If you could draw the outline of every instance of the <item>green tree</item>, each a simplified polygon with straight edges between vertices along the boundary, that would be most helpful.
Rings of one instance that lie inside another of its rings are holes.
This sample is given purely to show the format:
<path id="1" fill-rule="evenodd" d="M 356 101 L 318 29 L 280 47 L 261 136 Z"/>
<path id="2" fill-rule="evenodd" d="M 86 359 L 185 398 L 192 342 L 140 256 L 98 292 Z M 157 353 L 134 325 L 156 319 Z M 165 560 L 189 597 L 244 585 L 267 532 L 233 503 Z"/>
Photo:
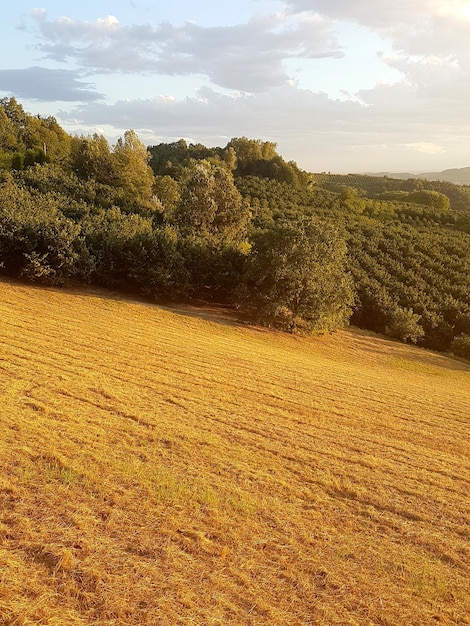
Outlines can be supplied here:
<path id="1" fill-rule="evenodd" d="M 97 212 L 86 220 L 83 225 L 84 236 L 88 248 L 94 260 L 93 281 L 109 286 L 138 292 L 147 296 L 160 296 L 171 297 L 179 294 L 186 289 L 186 276 L 182 257 L 177 250 L 177 236 L 171 227 L 154 228 L 151 218 L 139 215 L 123 213 L 117 206 Z"/>
<path id="2" fill-rule="evenodd" d="M 214 184 L 214 197 L 217 209 L 211 227 L 212 233 L 216 240 L 224 244 L 234 244 L 241 241 L 246 237 L 248 224 L 251 216 L 251 212 L 248 203 L 244 201 L 234 184 L 232 173 L 223 167 L 216 167 L 213 174 Z"/>
<path id="3" fill-rule="evenodd" d="M 10 124 L 9 123 L 8 133 L 13 132 L 15 137 L 15 150 L 20 151 L 24 150 L 26 147 L 25 142 L 27 119 L 27 115 L 22 106 L 14 97 L 6 98 L 0 98 L 0 107 L 3 111 Z"/>
<path id="4" fill-rule="evenodd" d="M 366 207 L 366 203 L 365 199 L 359 196 L 357 190 L 348 186 L 343 188 L 340 194 L 340 198 L 342 206 L 349 211 L 357 213 L 363 213 Z"/>
<path id="5" fill-rule="evenodd" d="M 154 183 L 154 193 L 162 205 L 164 215 L 167 220 L 171 221 L 175 207 L 177 206 L 181 196 L 179 183 L 167 174 L 162 176 L 156 176 Z"/>
<path id="6" fill-rule="evenodd" d="M 14 124 L 7 114 L 4 108 L 0 106 L 0 149 L 3 151 L 15 151 L 18 147 L 17 136 L 16 136 Z"/>
<path id="7" fill-rule="evenodd" d="M 224 150 L 223 158 L 224 156 L 224 161 L 230 171 L 235 171 L 237 166 L 237 156 L 235 151 L 233 147 L 229 146 Z"/>
<path id="8" fill-rule="evenodd" d="M 15 98 L 1 98 L 0 103 L 0 150 L 5 150 L 17 153 L 11 166 L 15 169 L 49 160 L 67 164 L 70 150 L 71 137 L 60 127 L 55 118 L 51 116 L 44 118 L 39 115 L 33 116 L 25 112 L 21 104 L 17 102 Z"/>
<path id="9" fill-rule="evenodd" d="M 253 140 L 245 137 L 239 138 L 232 138 L 226 147 L 227 150 L 231 148 L 234 150 L 238 161 L 238 165 L 243 171 L 247 164 L 253 161 L 261 160 L 263 157 L 263 143 L 259 140 Z"/>
<path id="10" fill-rule="evenodd" d="M 453 339 L 451 344 L 451 348 L 452 352 L 456 355 L 464 358 L 470 360 L 470 335 L 462 333 Z"/>
<path id="11" fill-rule="evenodd" d="M 6 178 L 0 186 L 0 266 L 7 274 L 47 284 L 60 284 L 79 272 L 82 261 L 87 257 L 79 237 L 81 226 L 64 217 L 58 208 L 53 194 L 33 195 L 26 190 L 18 188 L 11 178 Z"/>
<path id="12" fill-rule="evenodd" d="M 202 238 L 208 243 L 218 245 L 234 244 L 245 238 L 247 229 L 251 214 L 248 204 L 243 199 L 236 188 L 231 174 L 226 167 L 208 164 L 201 162 L 192 168 L 183 186 L 181 197 L 175 209 L 173 219 L 184 236 L 196 236 Z"/>
<path id="13" fill-rule="evenodd" d="M 251 320 L 292 332 L 310 332 L 320 330 L 332 330 L 346 324 L 350 316 L 353 297 L 351 280 L 345 269 L 346 244 L 332 225 L 310 218 L 305 218 L 295 221 L 279 223 L 254 235 L 243 283 L 239 293 L 240 307 Z"/>
<path id="14" fill-rule="evenodd" d="M 405 343 L 409 341 L 415 343 L 425 335 L 425 331 L 419 323 L 421 316 L 413 312 L 414 309 L 395 306 L 390 313 L 388 323 L 385 328 L 385 334 L 389 336 Z"/>
<path id="15" fill-rule="evenodd" d="M 450 199 L 445 195 L 436 191 L 428 190 L 421 190 L 419 191 L 415 191 L 408 194 L 407 201 L 439 209 L 444 212 L 447 212 L 450 208 Z"/>
<path id="16" fill-rule="evenodd" d="M 76 175 L 85 180 L 92 179 L 102 184 L 113 185 L 117 183 L 117 177 L 116 166 L 111 153 L 109 145 L 105 137 L 96 133 L 91 137 L 73 137 L 71 144 L 71 166 Z"/>
<path id="17" fill-rule="evenodd" d="M 152 170 L 149 166 L 150 155 L 145 146 L 133 130 L 125 131 L 124 138 L 119 138 L 113 149 L 113 156 L 116 164 L 117 184 L 123 189 L 123 203 L 131 207 L 141 207 L 145 209 L 154 209 L 155 206 L 152 201 L 153 195 L 154 176 Z"/>
<path id="18" fill-rule="evenodd" d="M 71 137 L 62 129 L 53 116 L 44 118 L 40 116 L 27 116 L 25 134 L 25 139 L 26 147 L 39 153 L 39 158 L 34 162 L 44 162 L 45 160 L 57 162 L 64 164 L 68 163 L 71 145 Z"/>

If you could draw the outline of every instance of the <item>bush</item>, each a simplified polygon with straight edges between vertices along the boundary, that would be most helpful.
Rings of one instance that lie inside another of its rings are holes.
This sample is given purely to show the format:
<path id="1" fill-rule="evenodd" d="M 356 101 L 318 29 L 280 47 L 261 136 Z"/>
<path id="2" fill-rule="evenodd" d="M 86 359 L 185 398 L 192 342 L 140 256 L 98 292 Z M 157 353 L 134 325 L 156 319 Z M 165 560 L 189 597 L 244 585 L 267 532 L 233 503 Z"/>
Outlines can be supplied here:
<path id="1" fill-rule="evenodd" d="M 84 222 L 84 232 L 86 244 L 94 260 L 94 269 L 91 279 L 100 284 L 110 287 L 136 291 L 146 296 L 163 296 L 167 297 L 178 296 L 185 289 L 187 280 L 184 269 L 182 256 L 177 249 L 177 236 L 170 227 L 155 228 L 150 218 L 122 213 L 119 208 L 113 207 L 106 210 L 101 210 Z"/>
<path id="2" fill-rule="evenodd" d="M 305 333 L 320 330 L 331 330 L 345 325 L 349 319 L 353 300 L 351 281 L 344 268 L 346 245 L 335 228 L 312 218 L 307 218 L 292 222 L 279 223 L 254 235 L 245 273 L 239 293 L 239 306 L 246 317 L 254 322 L 288 331 Z"/>
<path id="3" fill-rule="evenodd" d="M 34 197 L 24 190 L 20 190 L 9 181 L 0 191 L 0 265 L 7 274 L 47 284 L 61 284 L 71 276 L 77 273 L 81 259 L 82 248 L 79 236 L 81 230 L 80 226 L 65 218 L 48 199 L 47 195 Z"/>
<path id="4" fill-rule="evenodd" d="M 451 351 L 456 355 L 464 358 L 470 360 L 470 335 L 465 334 L 461 334 L 454 338 L 451 344 Z"/>
<path id="5" fill-rule="evenodd" d="M 247 253 L 249 249 L 249 244 L 245 242 L 237 245 L 229 245 L 223 246 L 211 244 L 199 237 L 179 237 L 177 248 L 182 257 L 187 277 L 186 295 L 233 304 L 236 292 L 241 282 Z"/>
<path id="6" fill-rule="evenodd" d="M 403 308 L 396 306 L 389 315 L 389 321 L 385 329 L 385 334 L 388 336 L 406 343 L 408 341 L 415 343 L 420 339 L 424 337 L 425 333 L 422 327 L 419 323 L 421 316 L 414 313 L 411 308 Z"/>

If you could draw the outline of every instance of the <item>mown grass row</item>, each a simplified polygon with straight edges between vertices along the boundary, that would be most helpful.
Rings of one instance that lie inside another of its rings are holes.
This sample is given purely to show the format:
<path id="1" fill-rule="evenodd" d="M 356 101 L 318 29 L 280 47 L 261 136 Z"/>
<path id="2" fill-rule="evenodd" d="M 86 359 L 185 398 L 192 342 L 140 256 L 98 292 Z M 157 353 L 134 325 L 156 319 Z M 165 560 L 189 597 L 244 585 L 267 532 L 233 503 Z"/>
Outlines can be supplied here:
<path id="1" fill-rule="evenodd" d="M 353 330 L 315 338 L 297 338 L 239 325 L 230 316 L 192 309 L 172 311 L 141 303 L 125 301 L 103 292 L 64 292 L 0 282 L 0 563 L 0 621 L 6 624 L 93 625 L 190 624 L 468 624 L 470 599 L 467 588 L 470 463 L 467 441 L 470 410 L 469 367 L 464 363 Z"/>

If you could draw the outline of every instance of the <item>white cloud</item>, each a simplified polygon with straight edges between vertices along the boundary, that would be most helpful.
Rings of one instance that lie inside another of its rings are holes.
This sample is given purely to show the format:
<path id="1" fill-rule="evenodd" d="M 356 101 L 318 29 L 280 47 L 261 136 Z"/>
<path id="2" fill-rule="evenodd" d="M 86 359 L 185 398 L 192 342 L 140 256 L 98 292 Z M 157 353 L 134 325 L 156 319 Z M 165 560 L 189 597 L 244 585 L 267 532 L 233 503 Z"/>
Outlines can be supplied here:
<path id="1" fill-rule="evenodd" d="M 223 136 L 231 137 L 241 135 L 271 137 L 277 134 L 298 136 L 312 131 L 326 133 L 334 130 L 339 119 L 347 117 L 351 119 L 360 112 L 361 107 L 358 103 L 332 101 L 324 94 L 318 94 L 293 87 L 280 87 L 263 94 L 241 95 L 225 95 L 208 88 L 201 88 L 196 97 L 178 100 L 165 96 L 144 100 L 124 100 L 111 104 L 81 105 L 68 114 L 61 111 L 61 117 L 66 120 L 85 123 L 110 124 L 119 129 L 126 129 L 131 122 L 136 129 L 154 129 L 155 135 L 163 134 L 205 138 L 208 143 L 213 144 L 215 138 Z M 277 104 L 276 108 L 271 107 L 274 100 Z"/>
<path id="2" fill-rule="evenodd" d="M 352 2 L 348 0 L 285 0 L 293 13 L 299 11 L 320 14 L 323 18 L 343 22 L 356 22 L 385 38 L 391 41 L 395 50 L 412 61 L 420 62 L 422 57 L 452 57 L 458 60 L 462 66 L 470 66 L 468 42 L 470 35 L 470 2 L 466 0 L 396 0 L 392 2 L 388 0 L 356 0 Z"/>
<path id="3" fill-rule="evenodd" d="M 434 143 L 424 142 L 419 142 L 415 143 L 408 143 L 402 144 L 405 148 L 419 153 L 432 155 L 444 153 L 446 149 L 442 146 L 438 145 Z"/>
<path id="4" fill-rule="evenodd" d="M 278 142 L 281 155 L 298 161 L 302 167 L 315 171 L 355 171 L 419 169 L 423 171 L 433 167 L 435 156 L 447 154 L 466 153 L 467 148 L 462 126 L 451 121 L 441 127 L 436 127 L 433 115 L 419 118 L 419 104 L 413 98 L 413 90 L 406 92 L 406 87 L 384 88 L 385 92 L 371 94 L 369 104 L 328 99 L 328 95 L 286 86 L 257 94 L 237 96 L 224 95 L 208 88 L 201 89 L 197 97 L 178 99 L 163 96 L 151 99 L 119 101 L 111 105 L 96 103 L 79 106 L 69 113 L 62 111 L 58 116 L 68 123 L 87 125 L 110 124 L 118 135 L 130 127 L 145 136 L 147 143 L 157 143 L 181 137 L 208 145 L 223 145 L 233 136 L 250 136 Z M 418 154 L 422 166 L 413 168 L 412 164 L 416 159 Z M 469 121 L 465 131 L 470 132 Z M 455 162 L 446 162 L 451 167 Z"/>
<path id="5" fill-rule="evenodd" d="M 443 0 L 435 2 L 435 9 L 438 14 L 455 16 L 459 18 L 470 19 L 470 2 L 467 0 Z"/>
<path id="6" fill-rule="evenodd" d="M 317 16 L 307 15 L 296 19 L 280 14 L 252 18 L 249 22 L 231 26 L 203 27 L 189 21 L 179 28 L 163 21 L 155 25 L 141 25 L 121 26 L 117 18 L 109 16 L 93 23 L 62 18 L 52 21 L 42 12 L 33 14 L 42 40 L 38 48 L 47 58 L 62 62 L 73 60 L 79 67 L 98 72 L 141 72 L 171 75 L 199 75 L 222 87 L 249 92 L 261 91 L 266 88 L 287 84 L 290 79 L 283 65 L 284 59 L 309 59 L 341 56 L 342 52 L 328 21 Z"/>
<path id="7" fill-rule="evenodd" d="M 165 20 L 147 24 L 124 24 L 124 17 L 106 16 L 94 21 L 80 21 L 67 18 L 49 19 L 45 9 L 37 9 L 32 16 L 40 39 L 37 50 L 53 62 L 65 62 L 78 69 L 64 76 L 64 90 L 83 103 L 69 112 L 61 111 L 62 120 L 83 128 L 105 127 L 108 137 L 134 127 L 150 143 L 182 137 L 211 145 L 222 145 L 232 137 L 244 135 L 278 142 L 281 153 L 311 170 L 436 170 L 468 164 L 470 80 L 470 1 L 453 0 L 284 0 L 284 12 L 274 13 L 274 4 L 257 3 L 258 15 L 235 25 L 203 26 L 192 21 L 177 25 Z M 145 80 L 145 96 L 123 100 L 128 79 L 117 78 L 120 88 L 114 87 L 115 74 L 123 74 Z M 113 90 L 118 101 L 98 102 L 92 86 L 81 82 L 80 76 L 91 75 Z M 321 92 L 321 86 L 330 93 L 342 94 L 338 101 Z M 171 92 L 179 77 L 186 77 L 178 86 L 178 96 Z M 44 94 L 47 90 L 36 85 L 34 92 Z M 15 77 L 0 73 L 0 81 Z M 29 93 L 30 86 L 21 83 L 20 88 Z"/>
<path id="8" fill-rule="evenodd" d="M 314 12 L 339 20 L 351 20 L 375 28 L 387 28 L 392 24 L 399 22 L 410 23 L 415 15 L 429 12 L 433 4 L 437 4 L 431 0 L 393 0 L 376 0 L 372 2 L 368 0 L 287 0 L 286 5 L 294 12 Z"/>
<path id="9" fill-rule="evenodd" d="M 32 15 L 37 18 L 39 19 L 45 16 L 47 12 L 45 8 L 34 8 L 32 11 Z"/>
<path id="10" fill-rule="evenodd" d="M 285 0 L 285 4 L 289 7 L 292 12 L 315 12 L 335 19 L 356 21 L 373 28 L 394 28 L 401 24 L 419 26 L 413 21 L 416 16 L 427 18 L 435 16 L 470 17 L 469 0 L 396 0 L 392 2 L 388 0 Z"/>
<path id="11" fill-rule="evenodd" d="M 470 78 L 469 69 L 461 64 L 459 60 L 454 57 L 438 57 L 434 56 L 411 58 L 404 55 L 397 55 L 384 60 L 391 66 L 400 71 L 404 77 L 404 83 L 410 86 L 414 92 L 416 101 L 422 103 L 422 116 L 438 113 L 443 124 L 448 117 L 459 118 L 463 123 L 468 117 L 468 107 L 467 103 L 470 97 Z M 439 121 L 439 117 L 435 117 L 436 121 Z"/>
<path id="12" fill-rule="evenodd" d="M 98 18 L 97 23 L 98 26 L 103 28 L 106 29 L 112 29 L 119 26 L 119 21 L 115 16 L 109 15 L 104 18 Z"/>

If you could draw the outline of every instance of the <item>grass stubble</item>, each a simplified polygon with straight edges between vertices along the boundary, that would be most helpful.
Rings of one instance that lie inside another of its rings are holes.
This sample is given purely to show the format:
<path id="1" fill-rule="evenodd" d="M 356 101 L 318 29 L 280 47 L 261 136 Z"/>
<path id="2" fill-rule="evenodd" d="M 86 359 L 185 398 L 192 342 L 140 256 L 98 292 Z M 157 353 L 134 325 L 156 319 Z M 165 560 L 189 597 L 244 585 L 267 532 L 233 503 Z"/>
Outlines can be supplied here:
<path id="1" fill-rule="evenodd" d="M 71 292 L 38 288 L 3 280 L 0 284 L 0 622 L 2 626 L 239 625 L 384 625 L 470 624 L 469 559 L 470 411 L 470 367 L 460 361 L 351 329 L 323 337 L 298 338 L 205 317 L 192 309 L 171 310 L 123 299 L 98 291 Z"/>

